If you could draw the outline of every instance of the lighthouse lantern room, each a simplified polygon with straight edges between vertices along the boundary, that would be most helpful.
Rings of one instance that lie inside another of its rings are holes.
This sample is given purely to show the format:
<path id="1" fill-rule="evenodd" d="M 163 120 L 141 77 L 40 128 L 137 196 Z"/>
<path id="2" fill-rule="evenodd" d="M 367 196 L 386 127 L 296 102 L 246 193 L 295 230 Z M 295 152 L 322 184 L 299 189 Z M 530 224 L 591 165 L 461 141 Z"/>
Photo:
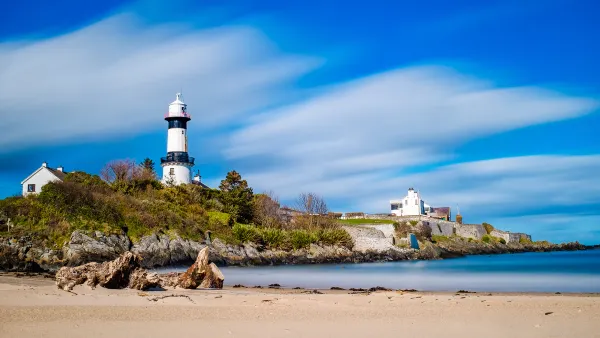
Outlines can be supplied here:
<path id="1" fill-rule="evenodd" d="M 187 105 L 182 101 L 181 94 L 177 92 L 176 99 L 169 106 L 168 112 L 165 116 L 165 119 L 168 123 L 167 156 L 161 158 L 161 165 L 163 168 L 163 183 L 176 185 L 191 183 L 191 169 L 194 165 L 194 158 L 188 156 L 187 131 L 187 123 L 191 120 L 191 116 L 187 113 Z"/>

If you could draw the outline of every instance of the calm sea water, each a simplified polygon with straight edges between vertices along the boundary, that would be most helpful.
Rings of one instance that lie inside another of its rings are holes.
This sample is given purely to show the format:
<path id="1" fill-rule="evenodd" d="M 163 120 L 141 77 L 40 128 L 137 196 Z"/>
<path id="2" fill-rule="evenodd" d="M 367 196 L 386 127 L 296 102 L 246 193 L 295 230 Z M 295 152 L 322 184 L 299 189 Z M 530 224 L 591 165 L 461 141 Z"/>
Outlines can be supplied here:
<path id="1" fill-rule="evenodd" d="M 509 292 L 600 292 L 600 250 L 582 251 L 469 256 L 461 258 L 432 261 L 410 261 L 374 263 L 314 265 L 243 267 L 222 267 L 226 285 L 242 284 L 247 286 L 262 285 L 277 283 L 284 287 L 327 288 L 334 286 L 364 288 L 379 286 L 397 289 L 415 289 L 423 291 L 455 291 L 459 290 Z M 165 270 L 181 272 L 184 268 L 173 268 Z"/>

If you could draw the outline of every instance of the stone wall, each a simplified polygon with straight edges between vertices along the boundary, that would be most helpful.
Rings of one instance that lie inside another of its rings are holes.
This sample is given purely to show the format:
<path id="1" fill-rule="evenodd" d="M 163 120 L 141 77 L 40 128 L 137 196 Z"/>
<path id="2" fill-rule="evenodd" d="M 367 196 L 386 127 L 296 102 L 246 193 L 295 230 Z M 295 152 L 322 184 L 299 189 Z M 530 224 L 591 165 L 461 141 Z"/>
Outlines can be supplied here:
<path id="1" fill-rule="evenodd" d="M 518 243 L 523 236 L 526 239 L 531 240 L 531 236 L 527 234 L 523 233 L 513 233 L 495 229 L 491 231 L 490 235 L 494 237 L 502 238 L 503 239 L 508 243 Z"/>
<path id="2" fill-rule="evenodd" d="M 421 222 L 425 225 L 429 226 L 432 230 L 432 235 L 450 236 L 455 235 L 467 238 L 472 238 L 477 240 L 481 240 L 483 236 L 487 234 L 487 232 L 482 224 L 462 224 L 452 221 L 446 221 L 424 215 L 418 216 L 393 216 L 381 214 L 366 215 L 362 218 L 367 219 L 379 219 L 392 220 L 398 222 L 410 222 L 412 221 Z M 499 230 L 495 230 L 489 235 L 496 237 L 502 238 L 508 243 L 519 242 L 520 238 L 524 237 L 531 240 L 531 236 L 524 233 L 512 233 Z M 385 228 L 392 232 L 393 232 L 393 225 L 381 225 L 383 230 Z M 368 225 L 371 227 L 375 227 L 375 225 Z M 390 237 L 389 236 L 386 232 L 386 237 Z"/>
<path id="3" fill-rule="evenodd" d="M 365 252 L 371 250 L 380 251 L 384 251 L 394 247 L 394 237 L 387 237 L 384 232 L 371 226 L 365 225 L 367 226 L 342 226 L 351 236 L 354 242 L 354 251 Z"/>
<path id="4" fill-rule="evenodd" d="M 480 224 L 456 224 L 455 229 L 457 235 L 462 237 L 475 239 L 477 240 L 481 240 L 483 236 L 487 234 L 487 232 L 484 227 Z"/>
<path id="5" fill-rule="evenodd" d="M 438 221 L 434 221 L 428 220 L 430 221 L 422 221 L 424 225 L 430 227 L 432 231 L 432 235 L 452 236 L 455 232 L 455 224 L 451 223 L 452 222 Z"/>

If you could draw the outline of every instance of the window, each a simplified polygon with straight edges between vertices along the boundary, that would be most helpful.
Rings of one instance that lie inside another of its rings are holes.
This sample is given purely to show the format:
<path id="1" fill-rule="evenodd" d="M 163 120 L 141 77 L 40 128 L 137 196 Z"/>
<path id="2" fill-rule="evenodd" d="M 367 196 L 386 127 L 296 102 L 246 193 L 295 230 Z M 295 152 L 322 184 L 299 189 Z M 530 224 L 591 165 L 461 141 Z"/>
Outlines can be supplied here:
<path id="1" fill-rule="evenodd" d="M 398 210 L 398 205 L 396 204 L 392 204 L 391 206 L 391 210 Z"/>
<path id="2" fill-rule="evenodd" d="M 418 200 L 415 200 L 415 205 L 418 205 Z"/>
<path id="3" fill-rule="evenodd" d="M 35 192 L 35 184 L 28 184 L 27 188 L 27 192 Z"/>
<path id="4" fill-rule="evenodd" d="M 184 130 L 182 130 L 182 135 L 185 134 Z"/>
<path id="5" fill-rule="evenodd" d="M 174 175 L 175 174 L 174 169 L 175 168 L 170 168 L 169 175 Z"/>

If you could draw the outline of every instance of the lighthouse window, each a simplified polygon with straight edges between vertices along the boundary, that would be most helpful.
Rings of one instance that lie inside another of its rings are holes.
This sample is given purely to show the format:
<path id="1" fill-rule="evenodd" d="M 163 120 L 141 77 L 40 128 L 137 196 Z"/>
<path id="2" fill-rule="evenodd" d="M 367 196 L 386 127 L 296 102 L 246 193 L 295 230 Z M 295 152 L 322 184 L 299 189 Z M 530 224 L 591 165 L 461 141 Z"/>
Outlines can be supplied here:
<path id="1" fill-rule="evenodd" d="M 184 130 L 182 130 L 182 136 L 184 134 Z"/>
<path id="2" fill-rule="evenodd" d="M 174 169 L 175 168 L 170 168 L 169 174 L 172 175 L 174 175 L 175 174 Z"/>

